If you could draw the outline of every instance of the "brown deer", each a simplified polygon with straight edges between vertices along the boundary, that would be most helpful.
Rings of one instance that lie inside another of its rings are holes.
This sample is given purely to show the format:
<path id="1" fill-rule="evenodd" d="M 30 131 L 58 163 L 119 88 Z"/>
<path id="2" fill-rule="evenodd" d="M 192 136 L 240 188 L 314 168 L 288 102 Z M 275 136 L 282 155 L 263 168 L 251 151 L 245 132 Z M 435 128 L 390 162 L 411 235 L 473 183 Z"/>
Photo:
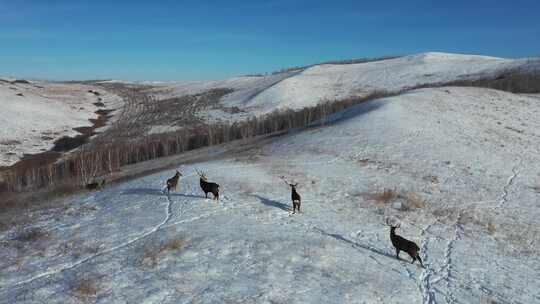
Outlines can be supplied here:
<path id="1" fill-rule="evenodd" d="M 176 192 L 176 190 L 180 176 L 182 176 L 182 175 L 177 169 L 176 172 L 174 176 L 168 179 L 167 178 L 166 184 L 167 194 L 170 193 L 171 189 L 174 189 Z"/>
<path id="2" fill-rule="evenodd" d="M 399 255 L 400 251 L 404 251 L 408 253 L 408 254 L 412 259 L 411 264 L 418 260 L 422 268 L 425 268 L 419 255 L 420 248 L 413 242 L 406 239 L 396 234 L 395 230 L 400 227 L 400 223 L 396 226 L 389 223 L 388 218 L 385 223 L 390 227 L 390 237 L 392 244 L 396 250 L 396 258 L 400 260 Z"/>
<path id="3" fill-rule="evenodd" d="M 219 187 L 220 187 L 217 183 L 209 182 L 208 181 L 205 173 L 196 169 L 196 171 L 200 178 L 200 186 L 204 193 L 205 193 L 205 197 L 208 198 L 208 193 L 212 193 L 214 197 L 214 200 L 219 200 Z"/>
<path id="4" fill-rule="evenodd" d="M 103 188 L 105 184 L 106 180 L 104 179 L 99 182 L 100 181 L 95 181 L 91 183 L 88 183 L 85 185 L 86 189 L 91 190 L 95 190 Z"/>
<path id="5" fill-rule="evenodd" d="M 297 191 L 296 190 L 297 185 L 298 187 L 298 183 L 289 183 L 283 176 L 281 177 L 285 184 L 286 184 L 291 187 L 291 198 L 293 206 L 293 214 L 297 213 L 296 212 L 297 209 L 299 213 L 300 212 L 302 211 L 300 209 L 301 205 L 301 197 Z"/>

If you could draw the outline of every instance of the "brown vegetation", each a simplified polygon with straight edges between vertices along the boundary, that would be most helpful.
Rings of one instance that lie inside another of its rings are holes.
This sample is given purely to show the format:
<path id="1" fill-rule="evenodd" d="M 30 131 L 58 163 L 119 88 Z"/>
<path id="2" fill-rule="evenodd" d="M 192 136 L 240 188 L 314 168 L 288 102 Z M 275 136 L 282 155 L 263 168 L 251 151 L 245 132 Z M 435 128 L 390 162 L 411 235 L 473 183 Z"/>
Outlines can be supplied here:
<path id="1" fill-rule="evenodd" d="M 15 240 L 23 242 L 34 242 L 40 240 L 47 239 L 49 236 L 47 232 L 40 228 L 30 228 L 32 229 L 23 230 L 18 233 L 15 238 Z"/>
<path id="2" fill-rule="evenodd" d="M 514 93 L 540 93 L 540 72 L 527 72 L 519 70 L 508 70 L 490 77 L 486 77 L 483 75 L 470 75 L 469 79 L 458 80 L 450 82 L 425 84 L 413 87 L 409 89 L 420 88 L 440 87 L 449 86 L 455 86 L 476 87 L 489 88 Z"/>
<path id="3" fill-rule="evenodd" d="M 187 238 L 182 235 L 178 235 L 169 240 L 162 244 L 155 244 L 152 242 L 147 243 L 144 247 L 144 250 L 142 258 L 141 265 L 149 266 L 154 267 L 159 263 L 159 259 L 161 255 L 167 252 L 172 251 L 179 251 L 183 249 L 187 244 Z"/>
<path id="4" fill-rule="evenodd" d="M 394 189 L 384 189 L 381 191 L 366 195 L 368 199 L 373 201 L 380 205 L 387 205 L 391 204 L 395 202 L 399 202 L 399 205 L 393 206 L 401 211 L 409 211 L 426 207 L 426 201 L 418 194 L 414 192 L 406 192 L 398 191 Z"/>
<path id="5" fill-rule="evenodd" d="M 390 203 L 395 200 L 398 196 L 398 194 L 395 190 L 389 189 L 385 189 L 381 192 L 375 193 L 372 197 L 372 198 L 376 203 L 385 205 Z"/>
<path id="6" fill-rule="evenodd" d="M 426 205 L 426 201 L 419 194 L 412 192 L 408 192 L 404 194 L 405 202 L 402 206 L 401 210 L 406 211 L 424 208 Z"/>
<path id="7" fill-rule="evenodd" d="M 88 276 L 84 276 L 78 279 L 73 285 L 71 291 L 73 295 L 83 302 L 87 302 L 96 297 L 98 290 L 98 285 L 95 278 L 94 278 Z"/>

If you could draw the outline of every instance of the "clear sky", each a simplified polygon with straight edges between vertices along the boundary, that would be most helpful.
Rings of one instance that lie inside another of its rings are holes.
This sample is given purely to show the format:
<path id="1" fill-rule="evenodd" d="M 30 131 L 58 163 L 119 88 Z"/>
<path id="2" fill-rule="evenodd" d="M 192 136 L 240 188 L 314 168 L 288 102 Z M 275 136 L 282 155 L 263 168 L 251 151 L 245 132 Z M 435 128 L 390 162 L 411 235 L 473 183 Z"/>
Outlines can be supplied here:
<path id="1" fill-rule="evenodd" d="M 64 79 L 184 80 L 197 79 L 219 79 L 242 74 L 273 71 L 285 67 L 303 65 L 329 60 L 408 54 L 429 51 L 437 51 L 479 54 L 506 57 L 540 56 L 540 1 L 483 1 L 423 1 L 419 0 L 385 1 L 318 1 L 298 0 L 238 1 L 210 1 L 64 0 L 0 0 L 0 75 L 25 78 Z"/>

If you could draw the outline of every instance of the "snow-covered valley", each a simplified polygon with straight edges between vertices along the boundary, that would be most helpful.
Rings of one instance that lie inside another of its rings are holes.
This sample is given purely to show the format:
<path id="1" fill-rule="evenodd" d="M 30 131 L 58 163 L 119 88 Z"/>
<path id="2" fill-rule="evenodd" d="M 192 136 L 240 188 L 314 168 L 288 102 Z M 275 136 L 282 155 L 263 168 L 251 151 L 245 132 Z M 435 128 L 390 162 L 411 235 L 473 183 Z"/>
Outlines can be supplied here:
<path id="1" fill-rule="evenodd" d="M 276 138 L 271 142 L 232 157 L 203 162 L 177 165 L 183 173 L 177 190 L 168 196 L 161 193 L 167 179 L 173 175 L 173 169 L 64 199 L 56 207 L 31 211 L 24 227 L 8 226 L 0 234 L 0 303 L 381 303 L 540 303 L 540 204 L 540 99 L 535 95 L 522 95 L 481 88 L 444 87 L 414 90 L 398 96 L 371 101 L 334 115 L 330 124 L 317 126 Z M 421 268 L 402 252 L 400 261 L 396 260 L 385 221 L 387 217 L 400 222 L 399 234 L 417 243 L 426 269 Z M 221 198 L 219 202 L 204 198 L 195 169 L 204 169 L 210 180 L 221 184 Z M 302 199 L 302 213 L 291 215 L 290 188 L 281 181 L 282 176 L 297 183 Z M 271 90 L 292 81 L 302 81 L 314 67 L 272 86 Z M 251 100 L 262 100 L 266 91 Z"/>
<path id="2" fill-rule="evenodd" d="M 122 107 L 122 102 L 119 97 L 102 90 L 98 92 L 96 88 L 88 85 L 64 83 L 56 83 L 41 81 L 9 80 L 0 78 L 0 104 L 2 111 L 0 117 L 0 167 L 13 165 L 26 154 L 34 154 L 50 150 L 54 145 L 55 141 L 65 136 L 75 136 L 80 134 L 76 128 L 93 126 L 92 120 L 98 117 L 97 111 L 101 108 L 117 109 Z"/>

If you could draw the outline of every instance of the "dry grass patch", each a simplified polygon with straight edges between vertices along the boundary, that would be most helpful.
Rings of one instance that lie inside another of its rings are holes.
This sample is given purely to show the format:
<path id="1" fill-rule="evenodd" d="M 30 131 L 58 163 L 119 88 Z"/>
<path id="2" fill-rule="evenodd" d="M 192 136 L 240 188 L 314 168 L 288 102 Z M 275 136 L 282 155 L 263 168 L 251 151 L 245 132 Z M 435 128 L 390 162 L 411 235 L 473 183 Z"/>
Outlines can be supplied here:
<path id="1" fill-rule="evenodd" d="M 494 223 L 490 220 L 487 224 L 487 230 L 489 234 L 493 236 L 494 235 L 496 231 L 496 227 Z"/>
<path id="2" fill-rule="evenodd" d="M 480 300 L 480 304 L 497 304 L 500 303 L 496 301 L 496 300 L 489 296 L 482 295 L 481 299 Z"/>
<path id="3" fill-rule="evenodd" d="M 16 145 L 21 144 L 21 142 L 17 140 L 11 140 L 8 139 L 0 141 L 0 145 Z"/>
<path id="4" fill-rule="evenodd" d="M 76 259 L 78 259 L 83 256 L 92 255 L 97 254 L 100 250 L 102 248 L 102 244 L 98 243 L 85 243 L 85 241 L 81 239 L 74 239 L 76 240 L 71 240 L 59 245 L 57 248 L 57 252 L 63 255 L 67 256 L 69 255 Z"/>
<path id="5" fill-rule="evenodd" d="M 470 208 L 472 209 L 464 209 L 457 207 L 453 207 L 449 208 L 445 208 L 433 210 L 432 214 L 439 220 L 443 221 L 445 219 L 449 220 L 461 226 L 473 225 L 481 228 L 487 232 L 490 235 L 494 236 L 497 231 L 497 226 L 496 226 L 492 217 L 489 213 L 482 209 Z"/>
<path id="6" fill-rule="evenodd" d="M 419 194 L 413 192 L 409 192 L 404 195 L 405 200 L 405 204 L 402 205 L 402 210 L 405 211 L 424 208 L 426 205 L 426 200 L 419 195 Z"/>
<path id="7" fill-rule="evenodd" d="M 383 191 L 376 193 L 372 195 L 372 201 L 373 199 L 376 203 L 385 205 L 390 203 L 394 201 L 399 195 L 396 191 L 397 190 L 388 189 L 384 189 Z"/>
<path id="8" fill-rule="evenodd" d="M 84 276 L 76 281 L 73 285 L 71 291 L 74 296 L 83 302 L 89 302 L 97 296 L 98 290 L 98 285 L 95 278 L 86 276 Z"/>
<path id="9" fill-rule="evenodd" d="M 438 177 L 434 175 L 427 175 L 422 178 L 423 180 L 431 183 L 438 184 L 439 182 Z"/>
<path id="10" fill-rule="evenodd" d="M 423 208 L 427 205 L 426 201 L 420 194 L 413 192 L 398 191 L 394 189 L 383 189 L 382 191 L 366 195 L 369 199 L 373 201 L 380 206 L 384 206 L 388 205 L 395 209 L 402 211 L 410 211 Z"/>
<path id="11" fill-rule="evenodd" d="M 20 231 L 14 239 L 18 241 L 25 242 L 33 242 L 41 240 L 48 239 L 49 238 L 49 234 L 44 230 L 40 228 L 33 228 L 29 229 Z"/>
<path id="12" fill-rule="evenodd" d="M 487 229 L 490 222 L 493 226 L 493 219 L 485 210 L 481 209 L 472 208 L 470 209 L 465 209 L 461 212 L 461 216 L 458 219 L 458 224 L 464 226 L 468 224 L 483 227 Z"/>
<path id="13" fill-rule="evenodd" d="M 141 265 L 146 266 L 155 267 L 158 265 L 160 257 L 167 252 L 176 251 L 181 251 L 187 245 L 188 239 L 182 235 L 178 235 L 164 243 L 156 244 L 152 242 L 145 244 L 142 258 Z"/>
<path id="14" fill-rule="evenodd" d="M 470 237 L 479 237 L 479 232 L 483 231 L 492 237 L 497 241 L 501 251 L 510 256 L 529 256 L 537 253 L 538 249 L 536 244 L 540 243 L 540 229 L 530 223 L 522 223 L 513 219 L 509 219 L 491 214 L 488 209 L 476 208 L 478 209 L 470 209 L 462 210 L 457 219 L 457 223 L 465 228 L 464 233 Z"/>

